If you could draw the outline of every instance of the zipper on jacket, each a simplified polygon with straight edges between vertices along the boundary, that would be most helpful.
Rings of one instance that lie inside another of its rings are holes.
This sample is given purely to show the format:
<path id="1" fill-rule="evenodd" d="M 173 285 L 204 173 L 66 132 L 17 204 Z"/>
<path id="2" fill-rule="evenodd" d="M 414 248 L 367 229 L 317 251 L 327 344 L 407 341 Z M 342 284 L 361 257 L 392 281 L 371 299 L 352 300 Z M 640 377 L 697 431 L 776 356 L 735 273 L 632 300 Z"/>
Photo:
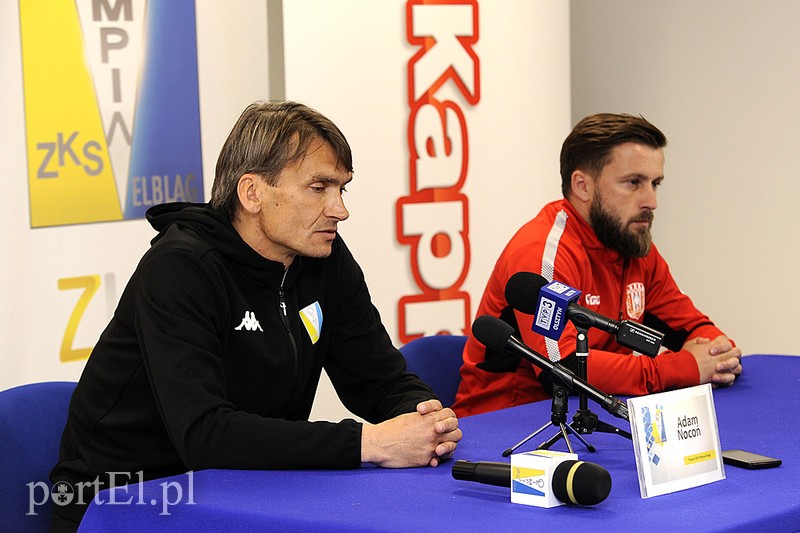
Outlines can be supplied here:
<path id="1" fill-rule="evenodd" d="M 299 356 L 297 344 L 293 335 L 288 317 L 287 309 L 283 287 L 289 269 L 285 269 L 279 290 L 279 304 L 281 309 L 280 313 L 290 341 L 295 358 L 296 367 Z"/>

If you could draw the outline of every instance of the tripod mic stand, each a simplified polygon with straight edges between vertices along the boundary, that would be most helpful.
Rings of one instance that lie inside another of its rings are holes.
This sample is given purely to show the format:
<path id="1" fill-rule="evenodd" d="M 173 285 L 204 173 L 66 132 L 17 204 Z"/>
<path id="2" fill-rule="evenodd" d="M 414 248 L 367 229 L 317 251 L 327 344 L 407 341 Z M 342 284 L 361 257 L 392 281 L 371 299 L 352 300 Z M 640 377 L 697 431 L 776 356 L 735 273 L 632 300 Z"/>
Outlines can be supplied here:
<path id="1" fill-rule="evenodd" d="M 551 412 L 551 420 L 537 430 L 515 445 L 501 453 L 503 457 L 509 457 L 514 451 L 550 426 L 558 426 L 559 432 L 550 440 L 563 438 L 568 448 L 570 453 L 574 452 L 568 437 L 568 433 L 572 433 L 590 452 L 594 452 L 595 448 L 589 443 L 570 425 L 566 424 L 568 408 L 568 389 L 562 385 L 554 385 Z M 538 449 L 544 449 L 542 444 Z"/>
<path id="2" fill-rule="evenodd" d="M 573 417 L 573 422 L 569 426 L 576 434 L 589 434 L 595 431 L 616 434 L 631 440 L 632 436 L 629 432 L 600 420 L 597 415 L 589 409 L 587 395 L 580 390 L 579 395 L 579 409 Z M 587 329 L 578 327 L 576 339 L 576 353 L 578 369 L 578 376 L 587 381 L 587 361 L 589 353 Z M 562 433 L 557 433 L 538 448 L 541 449 L 548 449 L 562 437 Z M 593 446 L 589 451 L 595 451 Z"/>
<path id="3" fill-rule="evenodd" d="M 522 444 L 550 425 L 557 425 L 565 437 L 567 431 L 573 432 L 576 437 L 580 437 L 572 426 L 566 424 L 567 400 L 567 390 L 578 389 L 582 394 L 582 398 L 589 398 L 596 402 L 612 415 L 628 421 L 629 416 L 626 404 L 616 397 L 609 395 L 598 389 L 568 369 L 548 359 L 532 350 L 514 336 L 514 328 L 501 319 L 488 315 L 481 315 L 473 322 L 473 333 L 476 339 L 489 349 L 497 351 L 506 351 L 519 356 L 546 372 L 561 386 L 563 392 L 554 392 L 558 389 L 554 387 L 553 410 L 550 422 L 519 444 L 504 452 L 504 456 L 509 455 Z M 582 351 L 588 355 L 588 343 L 583 330 L 584 337 L 581 342 Z M 590 445 L 580 438 L 591 451 Z"/>
<path id="4" fill-rule="evenodd" d="M 579 408 L 570 424 L 566 423 L 568 389 L 561 385 L 554 384 L 553 395 L 553 403 L 550 421 L 517 444 L 503 452 L 502 457 L 508 457 L 517 449 L 551 425 L 558 426 L 559 431 L 549 439 L 540 445 L 537 449 L 548 449 L 563 437 L 570 453 L 574 453 L 567 433 L 572 433 L 586 448 L 590 452 L 596 451 L 595 447 L 584 439 L 580 434 L 589 434 L 595 431 L 617 434 L 632 440 L 632 436 L 629 432 L 600 420 L 597 415 L 588 408 L 588 397 L 583 387 L 579 387 Z M 579 326 L 576 338 L 576 352 L 578 372 L 578 379 L 587 384 L 587 361 L 589 353 L 587 329 Z"/>

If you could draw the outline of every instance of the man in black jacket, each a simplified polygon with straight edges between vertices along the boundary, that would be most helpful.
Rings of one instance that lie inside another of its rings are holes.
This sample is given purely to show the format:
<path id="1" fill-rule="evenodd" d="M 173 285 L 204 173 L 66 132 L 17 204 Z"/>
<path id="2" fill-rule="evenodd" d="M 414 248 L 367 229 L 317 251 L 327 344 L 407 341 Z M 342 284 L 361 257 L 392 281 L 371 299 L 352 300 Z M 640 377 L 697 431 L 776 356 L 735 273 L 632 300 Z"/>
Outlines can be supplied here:
<path id="1" fill-rule="evenodd" d="M 220 152 L 210 204 L 165 204 L 151 208 L 146 216 L 158 233 L 127 285 L 114 316 L 95 347 L 74 394 L 52 481 L 69 483 L 75 495 L 70 505 L 55 506 L 54 530 L 75 529 L 97 489 L 208 468 L 273 469 L 314 468 L 353 468 L 365 462 L 387 467 L 436 466 L 453 453 L 462 435 L 453 411 L 443 407 L 427 385 L 405 370 L 404 358 L 392 344 L 369 295 L 362 272 L 336 229 L 349 215 L 341 197 L 353 174 L 350 147 L 338 127 L 319 113 L 297 102 L 254 103 L 243 112 Z M 324 367 L 345 406 L 368 423 L 345 420 L 337 423 L 308 421 L 320 375 Z"/>

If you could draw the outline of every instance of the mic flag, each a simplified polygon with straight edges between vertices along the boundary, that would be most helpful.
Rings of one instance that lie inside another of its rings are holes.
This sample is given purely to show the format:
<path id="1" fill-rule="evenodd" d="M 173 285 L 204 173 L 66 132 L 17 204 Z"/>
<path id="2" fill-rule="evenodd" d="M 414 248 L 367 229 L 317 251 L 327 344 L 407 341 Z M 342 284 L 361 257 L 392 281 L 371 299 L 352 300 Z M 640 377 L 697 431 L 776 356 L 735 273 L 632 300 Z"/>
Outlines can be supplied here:
<path id="1" fill-rule="evenodd" d="M 567 312 L 570 303 L 577 301 L 581 294 L 580 290 L 568 286 L 560 282 L 553 281 L 541 288 L 538 299 L 532 327 L 533 331 L 554 340 L 558 340 L 564 331 L 568 320 Z"/>
<path id="2" fill-rule="evenodd" d="M 474 462 L 459 460 L 453 464 L 452 475 L 454 479 L 512 488 L 511 502 L 544 507 L 550 507 L 566 504 L 589 506 L 598 504 L 606 499 L 611 490 L 612 481 L 609 472 L 598 464 L 568 458 L 576 455 L 557 452 L 547 452 L 556 456 L 548 456 L 535 452 L 524 454 L 514 454 L 512 461 L 517 458 L 535 462 L 524 467 L 501 462 L 483 461 Z"/>
<path id="3" fill-rule="evenodd" d="M 615 336 L 616 342 L 633 350 L 654 357 L 659 353 L 664 334 L 650 327 L 632 320 L 617 321 L 579 305 L 577 300 L 582 292 L 557 281 L 548 282 L 543 276 L 529 272 L 517 272 L 508 280 L 505 290 L 505 298 L 512 308 L 524 314 L 535 315 L 531 330 L 551 339 L 558 340 L 565 329 L 567 320 L 571 321 L 575 326 L 586 330 L 595 328 Z"/>

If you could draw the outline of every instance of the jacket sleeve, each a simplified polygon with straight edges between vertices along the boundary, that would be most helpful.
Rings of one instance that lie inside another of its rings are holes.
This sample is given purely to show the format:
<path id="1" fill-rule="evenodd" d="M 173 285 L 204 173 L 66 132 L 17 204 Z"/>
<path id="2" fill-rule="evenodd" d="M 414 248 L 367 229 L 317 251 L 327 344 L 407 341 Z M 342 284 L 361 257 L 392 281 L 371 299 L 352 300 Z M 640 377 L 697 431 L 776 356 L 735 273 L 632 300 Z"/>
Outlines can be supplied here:
<path id="1" fill-rule="evenodd" d="M 707 316 L 697 309 L 690 298 L 679 289 L 666 263 L 654 245 L 651 256 L 653 265 L 649 270 L 647 313 L 660 327 L 656 328 L 673 335 L 676 339 L 676 345 L 669 347 L 676 351 L 688 339 L 699 337 L 706 337 L 712 339 L 724 334 Z"/>
<path id="2" fill-rule="evenodd" d="M 415 411 L 418 403 L 436 397 L 430 388 L 415 375 L 407 372 L 405 360 L 400 352 L 394 346 L 382 323 L 379 313 L 372 303 L 362 271 L 342 240 L 340 250 L 338 296 L 331 340 L 325 364 L 325 368 L 343 404 L 352 412 L 370 422 L 377 423 L 394 417 L 400 414 Z"/>
<path id="3" fill-rule="evenodd" d="M 348 468 L 360 465 L 361 425 L 351 419 L 336 423 L 270 418 L 240 410 L 226 398 L 224 363 L 220 338 L 230 319 L 221 310 L 229 308 L 222 282 L 209 274 L 191 253 L 175 251 L 150 258 L 140 266 L 134 325 L 153 396 L 170 441 L 181 460 L 189 469 L 222 468 L 265 469 L 312 468 Z"/>

